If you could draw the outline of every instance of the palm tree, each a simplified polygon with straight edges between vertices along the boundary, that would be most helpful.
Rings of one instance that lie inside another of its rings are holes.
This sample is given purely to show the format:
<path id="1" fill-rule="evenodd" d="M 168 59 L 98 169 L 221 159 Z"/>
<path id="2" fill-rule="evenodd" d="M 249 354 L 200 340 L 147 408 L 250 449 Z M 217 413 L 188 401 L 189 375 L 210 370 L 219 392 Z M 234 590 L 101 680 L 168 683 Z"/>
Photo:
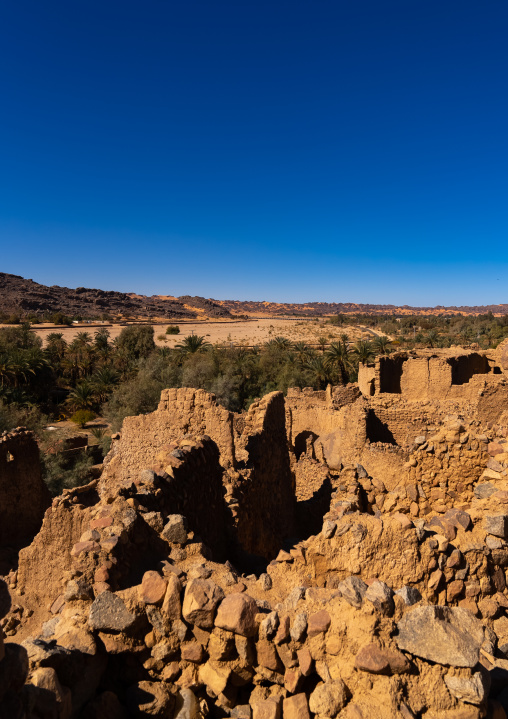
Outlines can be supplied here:
<path id="1" fill-rule="evenodd" d="M 373 340 L 372 345 L 377 354 L 385 355 L 390 353 L 388 349 L 391 344 L 391 340 L 386 336 L 378 336 Z"/>
<path id="2" fill-rule="evenodd" d="M 291 342 L 287 337 L 277 336 L 266 343 L 267 349 L 274 348 L 284 350 L 288 350 L 291 346 Z"/>
<path id="3" fill-rule="evenodd" d="M 178 343 L 175 347 L 180 353 L 185 355 L 203 351 L 210 349 L 212 345 L 206 341 L 204 336 L 190 335 L 185 338 L 182 342 Z"/>
<path id="4" fill-rule="evenodd" d="M 74 409 L 92 409 L 95 404 L 95 393 L 92 385 L 88 380 L 83 380 L 81 383 L 77 384 L 75 388 L 69 393 L 68 400 L 69 405 Z"/>
<path id="5" fill-rule="evenodd" d="M 328 339 L 325 337 L 322 336 L 318 338 L 318 344 L 320 345 L 322 353 L 323 352 L 324 353 L 326 346 L 328 343 Z"/>
<path id="6" fill-rule="evenodd" d="M 429 347 L 434 348 L 437 343 L 439 339 L 439 334 L 437 330 L 436 329 L 432 329 L 428 332 L 427 337 L 427 343 L 431 346 Z"/>
<path id="7" fill-rule="evenodd" d="M 294 342 L 292 346 L 298 361 L 302 366 L 308 358 L 310 350 L 306 343 L 302 341 Z"/>
<path id="8" fill-rule="evenodd" d="M 351 363 L 349 354 L 350 354 L 347 346 L 344 342 L 332 343 L 327 351 L 325 355 L 325 362 L 327 367 L 338 369 L 341 384 L 345 385 L 349 379 L 348 374 L 348 369 Z"/>
<path id="9" fill-rule="evenodd" d="M 305 363 L 305 368 L 312 374 L 314 382 L 317 385 L 318 389 L 324 389 L 329 380 L 328 370 L 325 359 L 322 355 L 314 355 L 309 357 Z"/>
<path id="10" fill-rule="evenodd" d="M 110 346 L 108 342 L 110 336 L 110 332 L 105 328 L 102 328 L 95 332 L 94 339 L 95 348 L 101 356 L 102 358 L 106 358 L 110 352 Z"/>
<path id="11" fill-rule="evenodd" d="M 118 382 L 119 378 L 117 373 L 111 366 L 104 366 L 97 370 L 92 377 L 91 384 L 95 397 L 100 404 L 104 403 L 108 399 L 112 392 L 114 387 Z"/>
<path id="12" fill-rule="evenodd" d="M 15 375 L 15 368 L 11 358 L 6 355 L 2 355 L 4 356 L 0 356 L 0 386 L 3 387 L 8 384 L 14 379 Z"/>
<path id="13" fill-rule="evenodd" d="M 85 331 L 82 331 L 77 333 L 75 340 L 79 346 L 88 346 L 91 344 L 92 340 L 91 334 Z"/>
<path id="14" fill-rule="evenodd" d="M 63 333 L 50 333 L 47 338 L 46 351 L 49 354 L 53 357 L 59 359 L 57 360 L 62 360 L 65 354 L 67 347 L 67 343 L 63 337 Z"/>
<path id="15" fill-rule="evenodd" d="M 352 354 L 355 356 L 359 363 L 366 364 L 372 359 L 374 358 L 375 354 L 373 347 L 370 341 L 366 340 L 358 340 L 353 346 L 352 350 Z"/>

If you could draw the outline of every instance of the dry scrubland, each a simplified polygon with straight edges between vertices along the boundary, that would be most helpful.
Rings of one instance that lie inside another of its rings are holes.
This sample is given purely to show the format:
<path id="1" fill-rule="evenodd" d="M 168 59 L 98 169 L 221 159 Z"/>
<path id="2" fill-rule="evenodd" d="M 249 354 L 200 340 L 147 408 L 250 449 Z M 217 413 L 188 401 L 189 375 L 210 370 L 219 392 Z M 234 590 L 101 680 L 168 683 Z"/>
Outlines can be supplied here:
<path id="1" fill-rule="evenodd" d="M 326 324 L 326 320 L 289 320 L 262 319 L 249 321 L 220 321 L 153 324 L 156 345 L 172 347 L 185 337 L 192 334 L 203 336 L 211 343 L 225 343 L 242 344 L 251 346 L 265 342 L 278 336 L 286 337 L 292 341 L 304 341 L 310 344 L 317 344 L 320 337 L 324 337 L 330 342 L 340 339 L 340 335 L 345 332 L 353 342 L 361 338 L 372 337 L 374 333 L 360 327 L 349 326 L 341 328 Z M 119 336 L 125 325 L 98 325 L 93 323 L 70 327 L 56 327 L 52 325 L 35 325 L 31 328 L 45 343 L 49 334 L 56 332 L 62 333 L 65 340 L 70 343 L 79 332 L 88 331 L 92 334 L 101 327 L 107 327 L 112 341 Z M 165 335 L 165 330 L 169 324 L 177 325 L 180 329 L 180 335 Z M 159 335 L 164 335 L 164 340 L 159 339 Z"/>

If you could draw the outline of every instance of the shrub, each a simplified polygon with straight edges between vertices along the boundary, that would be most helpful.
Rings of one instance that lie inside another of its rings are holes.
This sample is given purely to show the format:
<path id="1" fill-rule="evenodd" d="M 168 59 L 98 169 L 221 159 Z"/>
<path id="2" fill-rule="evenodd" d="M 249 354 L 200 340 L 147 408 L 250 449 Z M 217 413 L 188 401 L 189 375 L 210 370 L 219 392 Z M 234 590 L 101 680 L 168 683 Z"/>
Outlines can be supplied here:
<path id="1" fill-rule="evenodd" d="M 153 327 L 146 325 L 131 325 L 125 327 L 121 332 L 117 340 L 117 345 L 118 349 L 125 352 L 134 359 L 138 359 L 142 357 L 146 357 L 155 350 L 154 335 Z"/>
<path id="2" fill-rule="evenodd" d="M 178 326 L 174 325 L 169 325 L 166 330 L 166 334 L 171 335 L 176 335 L 180 333 L 180 329 Z"/>
<path id="3" fill-rule="evenodd" d="M 72 415 L 71 420 L 73 422 L 82 428 L 89 422 L 95 418 L 95 413 L 90 410 L 86 409 L 82 409 L 77 411 Z"/>
<path id="4" fill-rule="evenodd" d="M 87 484 L 91 479 L 90 470 L 93 464 L 93 457 L 85 453 L 80 453 L 72 457 L 67 457 L 65 452 L 55 454 L 41 454 L 43 478 L 52 496 L 57 496 L 65 489 L 73 488 Z"/>

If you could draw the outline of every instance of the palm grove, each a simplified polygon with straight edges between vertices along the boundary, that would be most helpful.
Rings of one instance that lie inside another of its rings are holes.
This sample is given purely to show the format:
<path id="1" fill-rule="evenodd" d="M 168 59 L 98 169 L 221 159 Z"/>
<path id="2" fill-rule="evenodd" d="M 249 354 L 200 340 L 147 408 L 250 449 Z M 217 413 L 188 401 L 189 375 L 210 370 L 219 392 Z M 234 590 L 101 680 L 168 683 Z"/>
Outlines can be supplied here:
<path id="1" fill-rule="evenodd" d="M 279 336 L 255 348 L 207 343 L 204 337 L 189 335 L 172 348 L 155 346 L 152 326 L 134 325 L 125 327 L 113 342 L 106 327 L 92 334 L 81 330 L 70 343 L 58 330 L 49 335 L 45 348 L 28 323 L 0 329 L 0 432 L 23 424 L 39 434 L 47 478 L 53 491 L 59 491 L 67 483 L 77 483 L 86 478 L 89 462 L 82 462 L 83 467 L 65 467 L 62 460 L 46 453 L 49 434 L 42 429 L 48 421 L 68 416 L 82 425 L 99 413 L 108 420 L 113 431 L 119 429 L 124 417 L 153 411 L 157 405 L 161 390 L 168 387 L 189 387 L 202 388 L 215 394 L 218 401 L 232 411 L 243 411 L 256 398 L 275 390 L 287 391 L 290 386 L 324 388 L 328 383 L 341 384 L 356 380 L 359 363 L 366 363 L 397 348 L 448 344 L 449 327 L 445 324 L 429 326 L 424 336 L 420 327 L 417 336 L 410 319 L 405 318 L 402 324 L 391 318 L 375 318 L 376 328 L 390 330 L 391 339 L 380 333 L 371 340 L 362 340 L 352 343 L 347 335 L 347 324 L 339 317 L 332 320 L 333 324 L 346 325 L 339 339 L 335 341 L 320 337 L 317 348 Z M 486 317 L 483 322 L 466 320 L 463 335 L 484 334 L 489 345 L 495 344 L 508 334 L 508 323 Z M 99 431 L 97 437 L 107 451 L 107 439 Z"/>

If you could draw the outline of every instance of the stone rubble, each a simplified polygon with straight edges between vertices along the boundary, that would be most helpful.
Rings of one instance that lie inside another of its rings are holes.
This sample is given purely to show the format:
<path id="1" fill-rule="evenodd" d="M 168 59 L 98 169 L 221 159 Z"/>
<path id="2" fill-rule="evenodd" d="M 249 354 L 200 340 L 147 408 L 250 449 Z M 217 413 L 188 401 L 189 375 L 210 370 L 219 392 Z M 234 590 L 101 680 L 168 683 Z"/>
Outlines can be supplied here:
<path id="1" fill-rule="evenodd" d="M 102 476 L 85 487 L 65 491 L 46 511 L 39 533 L 19 554 L 18 566 L 0 581 L 0 719 L 127 719 L 131 717 L 271 719 L 412 719 L 506 719 L 508 710 L 508 423 L 500 408 L 496 421 L 485 419 L 483 404 L 471 401 L 472 388 L 465 385 L 465 400 L 460 406 L 458 391 L 439 405 L 413 400 L 414 432 L 408 443 L 386 447 L 365 437 L 357 447 L 369 406 L 376 409 L 396 435 L 401 424 L 389 424 L 398 404 L 403 418 L 409 401 L 383 392 L 362 397 L 356 388 L 322 393 L 290 390 L 286 405 L 280 392 L 259 400 L 243 416 L 232 416 L 202 390 L 165 390 L 155 414 L 127 419 L 104 464 Z M 497 406 L 491 386 L 503 389 L 503 375 L 492 385 L 469 381 L 488 394 L 491 414 Z M 399 479 L 384 470 L 392 457 Z M 299 415 L 298 401 L 304 403 L 308 418 Z"/>

